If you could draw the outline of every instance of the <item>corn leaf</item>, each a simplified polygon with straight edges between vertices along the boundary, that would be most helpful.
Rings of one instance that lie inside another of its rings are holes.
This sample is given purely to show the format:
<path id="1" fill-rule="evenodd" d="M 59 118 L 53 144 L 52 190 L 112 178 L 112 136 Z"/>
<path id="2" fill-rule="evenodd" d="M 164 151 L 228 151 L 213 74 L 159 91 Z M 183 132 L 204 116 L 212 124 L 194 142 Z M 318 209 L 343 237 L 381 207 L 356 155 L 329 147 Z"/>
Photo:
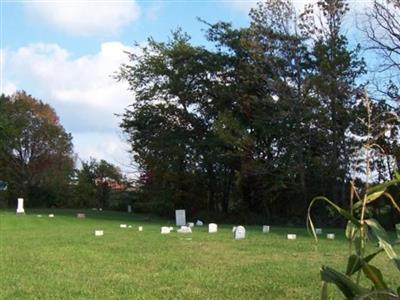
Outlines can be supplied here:
<path id="1" fill-rule="evenodd" d="M 335 270 L 327 266 L 323 266 L 320 272 L 322 281 L 335 284 L 340 290 L 347 299 L 352 299 L 359 295 L 365 294 L 369 291 L 352 281 L 350 277 Z"/>
<path id="2" fill-rule="evenodd" d="M 368 219 L 364 221 L 371 229 L 373 233 L 377 238 L 379 241 L 380 246 L 383 248 L 387 255 L 394 263 L 398 270 L 400 271 L 400 260 L 393 248 L 389 240 L 388 236 L 386 232 L 376 220 L 372 219 Z"/>

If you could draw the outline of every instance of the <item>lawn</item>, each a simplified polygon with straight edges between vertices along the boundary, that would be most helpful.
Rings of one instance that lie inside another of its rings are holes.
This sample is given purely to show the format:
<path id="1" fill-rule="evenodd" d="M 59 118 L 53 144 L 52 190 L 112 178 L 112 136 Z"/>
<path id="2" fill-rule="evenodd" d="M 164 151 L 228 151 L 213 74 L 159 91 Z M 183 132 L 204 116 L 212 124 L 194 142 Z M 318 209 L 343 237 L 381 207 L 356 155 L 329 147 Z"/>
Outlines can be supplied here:
<path id="1" fill-rule="evenodd" d="M 336 240 L 321 239 L 317 247 L 304 228 L 271 227 L 271 234 L 262 234 L 261 226 L 246 226 L 246 239 L 237 241 L 232 238 L 232 225 L 220 225 L 217 234 L 208 234 L 207 226 L 194 228 L 194 233 L 185 235 L 174 232 L 168 235 L 160 235 L 160 226 L 174 223 L 159 219 L 113 212 L 82 211 L 88 216 L 84 219 L 76 219 L 76 210 L 27 210 L 27 216 L 16 216 L 14 212 L 0 210 L 0 299 L 7 299 L 289 299 L 318 299 L 320 286 L 319 269 L 323 263 L 341 269 L 345 268 L 348 246 L 341 229 L 324 229 L 324 234 L 328 231 L 336 233 Z M 391 285 L 400 281 L 393 267 L 383 254 L 377 261 Z M 297 233 L 297 240 L 291 241 L 286 239 L 286 233 Z M 104 237 L 94 237 L 95 229 L 104 229 Z M 340 294 L 331 287 L 332 299 L 341 299 Z M 134 226 L 126 229 L 118 228 L 121 223 Z M 137 226 L 144 226 L 143 232 L 137 231 Z M 55 213 L 55 218 L 48 218 L 48 213 Z"/>

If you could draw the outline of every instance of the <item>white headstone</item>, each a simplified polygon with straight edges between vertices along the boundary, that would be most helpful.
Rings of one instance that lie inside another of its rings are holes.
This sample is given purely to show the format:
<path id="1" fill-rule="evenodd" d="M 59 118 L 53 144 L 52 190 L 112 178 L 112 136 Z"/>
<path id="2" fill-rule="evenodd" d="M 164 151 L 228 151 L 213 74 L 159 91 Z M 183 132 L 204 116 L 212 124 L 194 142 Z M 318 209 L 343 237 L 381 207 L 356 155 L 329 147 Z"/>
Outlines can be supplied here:
<path id="1" fill-rule="evenodd" d="M 185 226 L 186 224 L 186 219 L 185 210 L 176 210 L 176 225 L 179 226 Z"/>
<path id="2" fill-rule="evenodd" d="M 201 220 L 197 220 L 196 225 L 197 226 L 203 226 L 203 222 Z"/>
<path id="3" fill-rule="evenodd" d="M 234 237 L 236 240 L 240 239 L 244 239 L 245 237 L 246 230 L 245 229 L 243 226 L 238 226 L 235 231 L 234 233 Z"/>
<path id="4" fill-rule="evenodd" d="M 102 208 L 99 208 L 99 211 L 102 211 Z"/>
<path id="5" fill-rule="evenodd" d="M 50 218 L 54 218 L 54 214 L 49 214 L 48 217 Z"/>
<path id="6" fill-rule="evenodd" d="M 171 230 L 171 228 L 169 227 L 163 227 L 165 226 L 161 227 L 161 234 L 169 234 Z"/>
<path id="7" fill-rule="evenodd" d="M 315 230 L 316 234 L 320 235 L 321 233 L 322 235 L 322 229 L 320 228 L 316 228 Z"/>
<path id="8" fill-rule="evenodd" d="M 217 224 L 213 223 L 210 223 L 208 227 L 208 232 L 211 233 L 216 233 L 218 231 L 218 227 Z"/>
<path id="9" fill-rule="evenodd" d="M 39 217 L 39 218 L 43 216 L 39 214 L 39 215 L 36 216 Z"/>
<path id="10" fill-rule="evenodd" d="M 132 213 L 132 206 L 130 205 L 128 205 L 127 208 L 128 213 Z"/>
<path id="11" fill-rule="evenodd" d="M 262 230 L 263 233 L 269 233 L 270 231 L 270 226 L 266 225 L 263 225 Z"/>
<path id="12" fill-rule="evenodd" d="M 132 225 L 128 225 L 128 228 L 132 228 Z"/>
<path id="13" fill-rule="evenodd" d="M 169 227 L 169 230 L 172 231 L 174 230 L 174 227 Z"/>
<path id="14" fill-rule="evenodd" d="M 296 238 L 296 234 L 288 234 L 287 237 L 288 240 L 295 240 Z"/>
<path id="15" fill-rule="evenodd" d="M 87 216 L 83 213 L 77 213 L 77 218 L 82 219 L 86 217 Z"/>
<path id="16" fill-rule="evenodd" d="M 186 225 L 189 227 L 194 227 L 194 223 L 192 222 L 190 222 Z"/>
<path id="17" fill-rule="evenodd" d="M 95 236 L 103 236 L 104 234 L 103 230 L 95 230 Z"/>
<path id="18" fill-rule="evenodd" d="M 25 213 L 23 205 L 24 199 L 22 198 L 18 198 L 18 204 L 16 212 L 18 214 L 23 214 Z"/>
<path id="19" fill-rule="evenodd" d="M 327 235 L 327 239 L 331 239 L 331 240 L 335 239 L 335 234 L 333 233 L 328 233 Z"/>
<path id="20" fill-rule="evenodd" d="M 143 231 L 143 227 L 141 226 L 139 226 L 138 229 L 139 231 Z"/>
<path id="21" fill-rule="evenodd" d="M 192 233 L 191 227 L 187 226 L 181 226 L 181 228 L 176 231 L 179 233 Z"/>
<path id="22" fill-rule="evenodd" d="M 127 225 L 125 224 L 120 224 L 120 228 L 127 228 Z"/>

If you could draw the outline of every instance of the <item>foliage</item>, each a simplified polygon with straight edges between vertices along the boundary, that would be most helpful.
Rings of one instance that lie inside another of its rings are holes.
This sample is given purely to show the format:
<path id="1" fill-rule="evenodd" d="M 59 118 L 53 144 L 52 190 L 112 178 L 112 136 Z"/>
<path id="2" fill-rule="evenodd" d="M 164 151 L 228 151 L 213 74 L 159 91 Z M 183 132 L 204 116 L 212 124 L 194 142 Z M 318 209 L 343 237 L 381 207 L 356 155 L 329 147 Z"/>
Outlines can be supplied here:
<path id="1" fill-rule="evenodd" d="M 323 266 L 320 271 L 323 284 L 321 295 L 321 299 L 328 299 L 327 284 L 330 283 L 336 285 L 347 299 L 400 299 L 400 286 L 396 290 L 389 287 L 384 278 L 381 270 L 370 263 L 379 253 L 384 252 L 393 264 L 397 273 L 400 273 L 400 258 L 394 250 L 394 245 L 397 241 L 391 241 L 384 228 L 380 225 L 378 221 L 369 215 L 368 210 L 372 203 L 382 199 L 387 200 L 400 215 L 400 208 L 398 202 L 387 190 L 392 186 L 400 183 L 400 173 L 396 173 L 393 179 L 389 180 L 377 185 L 370 185 L 372 154 L 376 148 L 381 149 L 376 142 L 379 137 L 374 136 L 372 118 L 371 103 L 366 95 L 364 101 L 367 112 L 366 120 L 363 121 L 367 128 L 366 133 L 367 140 L 363 147 L 365 154 L 365 170 L 366 181 L 362 194 L 358 191 L 354 183 L 352 185 L 351 201 L 350 211 L 343 209 L 325 197 L 317 197 L 312 200 L 309 207 L 307 223 L 316 239 L 317 237 L 311 216 L 310 211 L 315 202 L 320 201 L 324 201 L 329 205 L 348 221 L 346 231 L 346 236 L 350 242 L 349 254 L 346 272 L 342 273 L 328 266 Z M 360 282 L 361 273 L 373 284 L 371 289 L 364 287 Z M 371 252 L 367 250 L 367 243 L 372 239 L 378 242 L 378 249 L 375 249 Z M 356 279 L 352 278 L 356 275 Z M 395 227 L 398 228 L 399 224 Z"/>
<path id="2" fill-rule="evenodd" d="M 104 160 L 97 161 L 96 159 L 90 159 L 88 162 L 82 162 L 81 169 L 76 171 L 76 181 L 74 186 L 76 202 L 74 207 L 89 207 L 104 208 L 112 206 L 118 206 L 117 203 L 112 204 L 115 198 L 118 198 L 120 193 L 127 188 L 127 180 L 123 176 L 120 169 L 112 164 Z M 118 185 L 118 191 L 113 193 L 112 183 Z"/>
<path id="3" fill-rule="evenodd" d="M 2 95 L 0 99 L 0 132 L 1 136 L 0 151 L 0 177 L 9 183 L 9 188 L 5 196 L 8 201 L 14 201 L 18 197 L 25 197 L 27 206 L 47 205 L 45 206 L 57 205 L 63 201 L 68 187 L 73 168 L 72 136 L 64 130 L 54 109 L 24 92 L 18 92 L 10 97 Z"/>
<path id="4" fill-rule="evenodd" d="M 250 12 L 250 25 L 235 29 L 230 23 L 220 22 L 211 25 L 204 21 L 209 47 L 195 46 L 182 30 L 177 30 L 166 43 L 150 38 L 140 53 L 129 53 L 130 63 L 122 65 L 117 78 L 127 82 L 135 95 L 135 100 L 122 116 L 121 126 L 131 146 L 131 152 L 140 169 L 140 198 L 137 204 L 143 208 L 157 207 L 166 214 L 176 208 L 185 208 L 192 212 L 207 211 L 211 213 L 231 214 L 245 211 L 265 215 L 270 222 L 283 219 L 300 220 L 307 210 L 310 198 L 320 194 L 328 195 L 337 205 L 347 203 L 351 182 L 351 164 L 358 154 L 360 123 L 358 119 L 364 115 L 356 100 L 360 90 L 360 76 L 365 73 L 365 62 L 359 58 L 360 47 L 350 48 L 341 28 L 343 18 L 348 9 L 344 1 L 320 1 L 321 19 L 310 7 L 298 18 L 290 1 L 286 0 L 262 2 Z M 394 175 L 391 161 L 396 150 L 398 133 L 393 125 L 393 135 L 386 139 L 388 154 L 377 167 L 385 179 Z"/>

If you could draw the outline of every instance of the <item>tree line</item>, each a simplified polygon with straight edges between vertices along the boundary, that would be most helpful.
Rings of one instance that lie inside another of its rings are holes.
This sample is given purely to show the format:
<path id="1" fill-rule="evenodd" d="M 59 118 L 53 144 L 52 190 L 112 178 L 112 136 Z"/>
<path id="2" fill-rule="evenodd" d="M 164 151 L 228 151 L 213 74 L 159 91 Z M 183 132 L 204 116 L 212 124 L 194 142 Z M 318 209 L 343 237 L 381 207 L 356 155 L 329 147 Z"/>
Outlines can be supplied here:
<path id="1" fill-rule="evenodd" d="M 360 183 L 363 177 L 362 154 L 358 151 L 367 131 L 364 98 L 374 98 L 371 105 L 374 118 L 376 141 L 386 153 L 376 156 L 374 167 L 377 181 L 392 177 L 395 170 L 400 168 L 399 141 L 399 120 L 391 116 L 399 109 L 399 45 L 398 16 L 400 7 L 398 1 L 376 2 L 363 29 L 370 38 L 368 47 L 383 54 L 382 67 L 388 64 L 385 74 L 394 74 L 389 81 L 380 82 L 372 89 L 372 83 L 364 82 L 368 66 L 361 52 L 365 50 L 359 44 L 351 48 L 345 35 L 343 21 L 349 9 L 347 2 L 340 0 L 321 0 L 314 6 L 308 4 L 299 16 L 289 0 L 264 1 L 249 12 L 250 23 L 247 27 L 237 28 L 227 21 L 210 24 L 203 20 L 208 47 L 194 45 L 187 34 L 180 29 L 174 32 L 167 42 L 159 42 L 150 37 L 139 53 L 129 53 L 130 63 L 121 66 L 117 79 L 127 81 L 136 98 L 122 116 L 121 127 L 125 133 L 141 175 L 139 180 L 140 196 L 135 205 L 140 209 L 169 214 L 176 208 L 185 208 L 193 215 L 222 216 L 235 215 L 235 220 L 254 221 L 259 217 L 268 222 L 288 220 L 303 222 L 310 199 L 323 194 L 342 206 L 348 206 L 350 184 L 355 175 Z M 397 218 L 392 211 L 381 203 L 390 219 Z M 388 19 L 381 23 L 379 10 L 386 11 Z M 389 39 L 379 37 L 383 32 Z M 324 218 L 329 211 L 319 214 Z M 387 29 L 387 22 L 393 31 Z"/>
<path id="2" fill-rule="evenodd" d="M 7 189 L 0 192 L 0 207 L 15 207 L 17 198 L 21 197 L 25 199 L 25 206 L 31 207 L 118 208 L 126 208 L 126 204 L 130 201 L 130 195 L 127 191 L 128 183 L 120 169 L 104 160 L 91 159 L 87 161 L 82 161 L 80 168 L 76 168 L 77 158 L 73 151 L 72 137 L 62 126 L 54 109 L 41 101 L 22 91 L 10 96 L 0 95 L 0 180 L 7 183 Z M 113 183 L 118 183 L 117 188 L 113 188 Z"/>

